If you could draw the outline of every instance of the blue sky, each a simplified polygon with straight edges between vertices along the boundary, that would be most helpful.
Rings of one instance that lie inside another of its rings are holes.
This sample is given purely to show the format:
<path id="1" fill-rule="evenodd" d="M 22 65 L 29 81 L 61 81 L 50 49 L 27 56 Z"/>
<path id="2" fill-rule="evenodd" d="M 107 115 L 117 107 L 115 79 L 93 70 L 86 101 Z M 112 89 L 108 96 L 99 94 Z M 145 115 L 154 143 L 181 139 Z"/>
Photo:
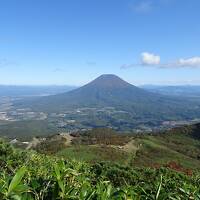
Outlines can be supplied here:
<path id="1" fill-rule="evenodd" d="M 147 84 L 200 84 L 200 26 L 199 22 L 200 16 L 200 0 L 143 0 L 0 0 L 0 84 L 14 84 L 43 85 L 54 84 L 61 85 L 65 84 L 72 85 L 81 85 L 102 74 L 109 73 L 115 74 L 136 85 Z"/>

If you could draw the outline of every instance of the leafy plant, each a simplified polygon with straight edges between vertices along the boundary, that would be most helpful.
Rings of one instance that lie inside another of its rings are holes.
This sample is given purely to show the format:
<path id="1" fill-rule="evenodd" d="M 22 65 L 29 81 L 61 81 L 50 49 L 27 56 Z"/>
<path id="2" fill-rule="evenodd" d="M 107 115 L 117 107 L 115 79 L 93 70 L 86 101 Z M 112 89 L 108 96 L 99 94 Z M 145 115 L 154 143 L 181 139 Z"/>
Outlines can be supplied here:
<path id="1" fill-rule="evenodd" d="M 44 155 L 31 151 L 23 151 L 16 149 L 10 150 L 10 146 L 2 142 L 2 143 L 0 151 L 4 152 L 4 155 L 0 156 L 0 199 L 5 200 L 29 200 L 33 199 L 38 200 L 53 200 L 57 199 L 70 200 L 151 200 L 180 200 L 185 199 L 192 200 L 196 200 L 200 199 L 200 175 L 199 171 L 194 171 L 192 175 L 187 175 L 181 172 L 178 172 L 170 168 L 165 167 L 153 168 L 136 168 L 129 166 L 125 166 L 110 162 L 101 162 L 93 164 L 89 164 L 84 162 L 79 162 L 75 160 L 67 160 L 51 156 Z"/>

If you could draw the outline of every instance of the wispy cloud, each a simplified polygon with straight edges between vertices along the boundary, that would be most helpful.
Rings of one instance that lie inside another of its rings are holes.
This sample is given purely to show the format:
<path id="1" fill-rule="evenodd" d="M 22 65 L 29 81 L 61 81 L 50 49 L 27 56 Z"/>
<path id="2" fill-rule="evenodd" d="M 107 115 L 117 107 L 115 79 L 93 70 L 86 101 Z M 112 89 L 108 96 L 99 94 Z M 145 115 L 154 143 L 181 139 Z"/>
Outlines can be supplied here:
<path id="1" fill-rule="evenodd" d="M 141 57 L 140 62 L 133 64 L 124 64 L 120 67 L 124 69 L 134 67 L 146 67 L 163 68 L 200 68 L 200 56 L 197 56 L 189 58 L 180 58 L 174 61 L 170 61 L 162 64 L 160 56 L 153 53 L 146 52 L 142 52 L 144 53 L 141 53 Z"/>
<path id="2" fill-rule="evenodd" d="M 133 11 L 140 13 L 146 13 L 150 12 L 153 8 L 153 3 L 151 1 L 147 0 L 143 0 L 138 2 L 133 3 L 131 7 L 132 7 Z"/>
<path id="3" fill-rule="evenodd" d="M 1 69 L 3 67 L 11 66 L 16 65 L 14 66 L 18 65 L 19 65 L 19 64 L 13 61 L 9 60 L 5 58 L 0 58 L 0 65 Z"/>
<path id="4" fill-rule="evenodd" d="M 94 61 L 86 61 L 86 64 L 89 66 L 95 66 L 97 63 Z"/>
<path id="5" fill-rule="evenodd" d="M 165 7 L 171 5 L 171 3 L 175 0 L 132 0 L 132 1 L 130 5 L 131 10 L 132 10 L 137 13 L 144 14 L 149 13 L 156 9 L 156 8 Z"/>
<path id="6" fill-rule="evenodd" d="M 55 72 L 62 72 L 64 70 L 61 68 L 56 68 L 52 71 Z"/>
<path id="7" fill-rule="evenodd" d="M 190 57 L 192 58 L 188 58 L 186 59 L 182 58 L 177 61 L 176 60 L 176 64 L 175 62 L 176 66 L 183 67 L 190 67 L 199 68 L 200 66 L 200 57 Z"/>

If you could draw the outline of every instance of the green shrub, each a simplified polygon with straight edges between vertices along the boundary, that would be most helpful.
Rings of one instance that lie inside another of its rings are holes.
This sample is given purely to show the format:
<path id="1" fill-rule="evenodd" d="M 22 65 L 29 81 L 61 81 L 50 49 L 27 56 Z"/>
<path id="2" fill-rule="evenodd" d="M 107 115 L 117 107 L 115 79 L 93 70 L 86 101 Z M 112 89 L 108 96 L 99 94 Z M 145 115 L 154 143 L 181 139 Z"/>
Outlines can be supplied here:
<path id="1" fill-rule="evenodd" d="M 1 163 L 0 170 L 0 199 L 14 199 L 29 200 L 33 199 L 40 200 L 70 199 L 85 200 L 126 200 L 130 199 L 135 200 L 152 199 L 156 200 L 179 199 L 192 199 L 196 200 L 200 199 L 200 173 L 198 172 L 191 176 L 187 176 L 181 173 L 165 168 L 154 169 L 148 168 L 134 168 L 106 162 L 97 163 L 92 165 L 84 162 L 78 162 L 74 160 L 65 160 L 50 156 L 39 154 L 33 151 L 21 151 L 13 148 L 9 145 L 1 141 L 0 146 L 1 157 L 0 158 Z"/>

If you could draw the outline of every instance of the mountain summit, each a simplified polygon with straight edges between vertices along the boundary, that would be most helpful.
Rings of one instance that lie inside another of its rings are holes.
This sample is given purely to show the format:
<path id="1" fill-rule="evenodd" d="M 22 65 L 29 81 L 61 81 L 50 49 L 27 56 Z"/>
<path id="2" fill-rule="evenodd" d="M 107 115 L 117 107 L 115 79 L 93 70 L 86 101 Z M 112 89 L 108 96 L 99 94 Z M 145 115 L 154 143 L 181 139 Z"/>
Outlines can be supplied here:
<path id="1" fill-rule="evenodd" d="M 100 76 L 88 84 L 89 85 L 95 87 L 102 87 L 119 88 L 123 88 L 131 86 L 131 84 L 130 84 L 119 77 L 115 75 L 111 74 L 104 74 Z"/>

